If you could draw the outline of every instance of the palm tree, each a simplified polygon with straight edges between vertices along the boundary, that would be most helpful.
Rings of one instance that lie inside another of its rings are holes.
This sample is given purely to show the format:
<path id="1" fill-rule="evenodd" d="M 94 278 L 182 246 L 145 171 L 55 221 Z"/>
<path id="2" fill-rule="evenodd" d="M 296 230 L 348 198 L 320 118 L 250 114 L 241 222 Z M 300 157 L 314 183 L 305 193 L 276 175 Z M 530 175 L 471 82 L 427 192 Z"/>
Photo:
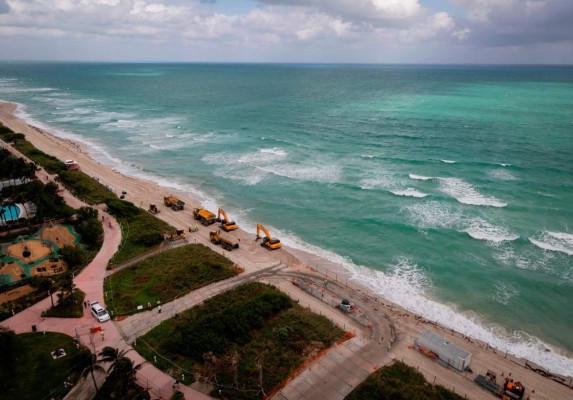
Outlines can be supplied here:
<path id="1" fill-rule="evenodd" d="M 99 389 L 93 372 L 101 372 L 105 373 L 105 369 L 99 365 L 96 354 L 90 352 L 88 348 L 84 346 L 79 353 L 75 356 L 76 358 L 75 364 L 78 370 L 81 370 L 80 378 L 86 378 L 89 373 L 91 375 L 96 392 L 96 398 L 98 395 Z"/>
<path id="2" fill-rule="evenodd" d="M 137 372 L 141 369 L 143 363 L 137 365 L 129 358 L 125 355 L 132 349 L 126 350 L 121 350 L 107 346 L 99 352 L 101 362 L 107 363 L 111 363 L 108 372 L 108 377 L 105 385 L 115 398 L 131 398 L 131 395 L 136 396 L 132 398 L 149 398 L 148 394 L 144 392 L 138 393 L 143 389 L 137 388 L 136 377 Z"/>

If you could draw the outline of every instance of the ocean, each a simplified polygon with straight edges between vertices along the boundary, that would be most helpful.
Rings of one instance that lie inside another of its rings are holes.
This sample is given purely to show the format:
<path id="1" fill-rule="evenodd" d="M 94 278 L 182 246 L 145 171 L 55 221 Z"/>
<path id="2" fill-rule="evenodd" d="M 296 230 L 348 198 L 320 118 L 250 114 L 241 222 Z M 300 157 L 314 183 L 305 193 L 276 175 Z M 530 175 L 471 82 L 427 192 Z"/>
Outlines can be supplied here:
<path id="1" fill-rule="evenodd" d="M 245 230 L 253 232 L 259 221 L 285 244 L 310 251 L 340 263 L 353 272 L 354 279 L 412 311 L 565 375 L 573 372 L 573 359 L 563 356 L 573 350 L 573 67 L 243 64 L 126 64 L 1 62 L 0 67 L 0 99 L 20 103 L 19 116 L 59 135 L 88 143 L 93 157 L 127 174 L 144 177 L 200 198 L 211 210 L 221 205 Z"/>

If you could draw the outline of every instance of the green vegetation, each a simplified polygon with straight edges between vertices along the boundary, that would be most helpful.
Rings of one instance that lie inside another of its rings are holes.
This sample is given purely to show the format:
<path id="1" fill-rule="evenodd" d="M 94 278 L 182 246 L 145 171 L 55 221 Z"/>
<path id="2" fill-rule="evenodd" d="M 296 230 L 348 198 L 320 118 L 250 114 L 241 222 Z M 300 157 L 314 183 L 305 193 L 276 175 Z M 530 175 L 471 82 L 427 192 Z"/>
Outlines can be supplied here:
<path id="1" fill-rule="evenodd" d="M 14 147 L 37 164 L 41 165 L 51 174 L 56 174 L 59 176 L 58 180 L 72 193 L 77 197 L 90 204 L 96 204 L 104 202 L 109 199 L 115 198 L 115 195 L 111 192 L 103 185 L 81 171 L 68 171 L 64 163 L 55 157 L 47 154 L 36 148 L 29 142 L 25 139 L 24 135 L 19 134 L 15 134 L 11 131 L 7 133 L 3 133 L 6 129 L 0 131 L 0 139 L 7 142 L 11 142 Z"/>
<path id="2" fill-rule="evenodd" d="M 74 343 L 72 338 L 64 334 L 47 332 L 45 335 L 41 333 L 28 333 L 15 335 L 5 328 L 0 328 L 0 351 L 2 355 L 1 359 L 0 380 L 2 384 L 2 400 L 35 400 L 49 397 L 51 392 L 53 397 L 62 398 L 68 390 L 63 384 L 70 376 L 72 383 L 74 380 L 74 357 L 79 351 Z M 51 355 L 54 350 L 64 348 L 66 356 L 54 360 Z M 9 358 L 3 347 L 5 343 L 11 343 Z"/>
<path id="3" fill-rule="evenodd" d="M 261 386 L 267 392 L 280 383 L 296 368 L 319 351 L 328 347 L 343 336 L 343 331 L 333 325 L 325 318 L 312 313 L 293 303 L 290 298 L 272 286 L 259 283 L 250 283 L 221 294 L 163 323 L 137 340 L 137 351 L 150 361 L 158 353 L 156 366 L 177 378 L 184 372 L 187 380 L 191 370 L 199 378 L 210 382 L 216 389 L 210 394 L 217 397 L 221 389 L 223 398 L 244 399 L 256 399 L 261 397 Z"/>
<path id="4" fill-rule="evenodd" d="M 126 356 L 126 351 L 119 351 L 118 349 L 107 346 L 99 353 L 100 358 L 99 363 L 109 363 L 109 367 L 106 380 L 99 393 L 100 397 L 106 399 L 139 400 L 150 400 L 150 395 L 144 389 L 137 385 L 136 380 L 136 373 L 141 368 L 142 364 L 135 365 L 131 359 Z"/>
<path id="5" fill-rule="evenodd" d="M 74 289 L 72 295 L 68 296 L 62 303 L 61 297 L 58 302 L 54 307 L 47 310 L 42 316 L 48 317 L 69 318 L 79 318 L 83 317 L 84 308 L 83 306 L 83 302 L 85 298 L 85 293 L 78 289 Z"/>
<path id="6" fill-rule="evenodd" d="M 401 362 L 397 361 L 392 365 L 382 368 L 372 374 L 346 397 L 345 400 L 462 400 L 462 397 L 448 390 L 442 386 L 429 384 L 421 373 Z"/>
<path id="7" fill-rule="evenodd" d="M 170 229 L 169 225 L 150 214 L 141 210 L 129 202 L 120 200 L 113 193 L 100 183 L 81 171 L 68 171 L 62 161 L 35 148 L 31 143 L 26 140 L 24 135 L 12 132 L 9 128 L 0 125 L 0 139 L 13 144 L 13 146 L 36 163 L 44 167 L 49 173 L 58 175 L 57 179 L 74 195 L 89 204 L 105 203 L 110 213 L 116 217 L 123 225 L 122 242 L 121 248 L 112 261 L 117 264 L 148 251 L 163 241 L 163 232 Z M 82 236 L 86 236 L 98 237 L 97 232 L 89 228 L 95 228 L 95 224 L 91 223 L 82 232 L 78 231 Z M 84 240 L 90 241 L 89 237 Z"/>
<path id="8" fill-rule="evenodd" d="M 156 304 L 157 300 L 165 302 L 206 284 L 228 278 L 237 274 L 232 262 L 204 245 L 190 245 L 166 251 L 128 267 L 106 278 L 103 289 L 108 293 L 108 298 L 115 315 L 125 314 L 135 311 L 138 305 Z"/>
<path id="9" fill-rule="evenodd" d="M 117 198 L 106 201 L 108 212 L 122 222 L 123 227 L 122 243 L 120 249 L 116 254 L 112 260 L 114 264 L 118 264 L 145 252 L 158 245 L 163 241 L 163 236 L 162 232 L 169 230 L 170 226 L 163 221 L 155 217 L 149 213 L 138 208 L 129 202 Z"/>

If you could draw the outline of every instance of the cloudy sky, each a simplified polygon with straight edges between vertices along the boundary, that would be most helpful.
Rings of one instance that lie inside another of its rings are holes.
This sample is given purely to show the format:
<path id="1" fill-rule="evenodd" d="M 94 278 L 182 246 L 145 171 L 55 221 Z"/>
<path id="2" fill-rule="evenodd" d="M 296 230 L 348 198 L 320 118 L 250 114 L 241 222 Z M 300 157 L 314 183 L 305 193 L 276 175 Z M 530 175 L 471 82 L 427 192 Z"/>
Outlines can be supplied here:
<path id="1" fill-rule="evenodd" d="M 0 0 L 0 59 L 39 60 L 166 61 L 364 63 L 530 63 L 573 64 L 573 0 Z"/>

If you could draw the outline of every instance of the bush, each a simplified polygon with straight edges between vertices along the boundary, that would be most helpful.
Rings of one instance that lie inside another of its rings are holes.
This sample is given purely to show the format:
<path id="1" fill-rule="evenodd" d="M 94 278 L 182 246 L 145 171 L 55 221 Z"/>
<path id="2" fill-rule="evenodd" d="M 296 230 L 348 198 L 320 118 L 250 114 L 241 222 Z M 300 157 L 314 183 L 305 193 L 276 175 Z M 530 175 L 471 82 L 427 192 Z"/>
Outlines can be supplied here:
<path id="1" fill-rule="evenodd" d="M 60 250 L 60 254 L 67 265 L 69 269 L 74 269 L 77 267 L 82 265 L 84 261 L 84 252 L 80 246 L 72 246 L 66 245 Z"/>
<path id="2" fill-rule="evenodd" d="M 448 390 L 441 386 L 435 386 L 428 383 L 422 374 L 418 372 L 413 368 L 397 360 L 393 365 L 384 367 L 372 374 L 349 394 L 344 400 L 413 400 L 417 399 L 424 400 L 462 400 L 462 397 Z"/>
<path id="3" fill-rule="evenodd" d="M 146 247 L 152 247 L 160 244 L 164 239 L 163 234 L 162 234 L 158 232 L 153 232 L 149 233 L 146 233 L 140 236 L 135 239 L 135 243 Z"/>
<path id="4" fill-rule="evenodd" d="M 110 199 L 105 202 L 108 208 L 108 212 L 116 217 L 120 218 L 124 218 L 130 220 L 137 215 L 142 211 L 130 202 L 118 199 Z"/>

